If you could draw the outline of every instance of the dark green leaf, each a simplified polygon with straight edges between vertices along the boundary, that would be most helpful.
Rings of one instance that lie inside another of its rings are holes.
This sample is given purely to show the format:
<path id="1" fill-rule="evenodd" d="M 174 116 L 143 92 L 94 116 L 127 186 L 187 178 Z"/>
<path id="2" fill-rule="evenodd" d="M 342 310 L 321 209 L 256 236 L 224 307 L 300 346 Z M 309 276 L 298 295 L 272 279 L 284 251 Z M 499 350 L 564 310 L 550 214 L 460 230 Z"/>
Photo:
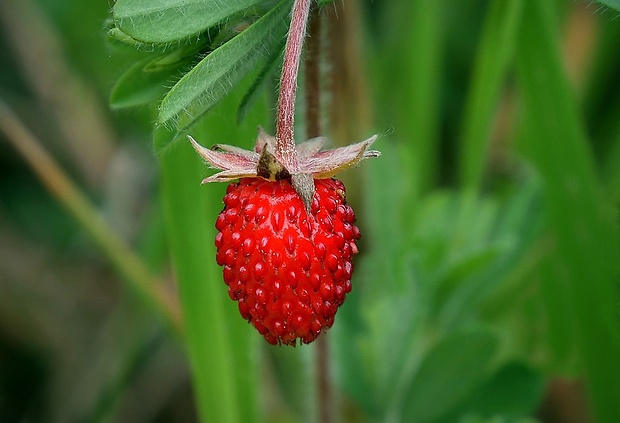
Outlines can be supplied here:
<path id="1" fill-rule="evenodd" d="M 468 252 L 462 256 L 454 259 L 441 273 L 437 288 L 437 296 L 436 300 L 438 303 L 437 309 L 443 303 L 449 299 L 453 298 L 457 292 L 460 294 L 459 287 L 470 278 L 480 278 L 480 273 L 489 267 L 503 254 L 507 254 L 507 248 L 502 248 L 503 246 L 491 244 L 487 247 Z"/>
<path id="2" fill-rule="evenodd" d="M 154 60 L 149 58 L 136 63 L 126 72 L 119 79 L 111 92 L 110 103 L 113 108 L 122 108 L 133 107 L 143 105 L 162 98 L 168 90 L 177 72 L 189 63 L 189 60 L 180 61 L 176 63 L 165 65 L 159 64 L 160 58 Z"/>
<path id="3" fill-rule="evenodd" d="M 280 45 L 276 47 L 271 55 L 267 60 L 263 68 L 254 82 L 249 88 L 241 102 L 237 114 L 237 118 L 240 123 L 243 120 L 252 106 L 256 101 L 269 78 L 278 63 L 281 63 L 281 53 L 285 44 L 285 40 L 283 37 Z"/>
<path id="4" fill-rule="evenodd" d="M 151 52 L 157 50 L 162 50 L 164 49 L 159 49 L 156 45 L 143 42 L 136 39 L 115 27 L 109 29 L 107 33 L 108 38 L 113 42 L 115 42 L 121 45 L 129 46 L 137 50 L 146 51 Z"/>
<path id="5" fill-rule="evenodd" d="M 379 407 L 383 404 L 379 404 L 377 392 L 377 381 L 376 375 L 379 366 L 374 365 L 369 359 L 369 345 L 371 340 L 359 312 L 360 304 L 359 289 L 355 289 L 347 298 L 346 302 L 340 307 L 337 317 L 337 322 L 330 330 L 330 341 L 334 362 L 338 364 L 334 376 L 337 385 L 346 391 L 347 395 L 368 415 L 378 419 Z M 383 315 L 388 320 L 390 316 Z"/>
<path id="6" fill-rule="evenodd" d="M 522 185 L 515 195 L 500 208 L 487 201 L 478 201 L 468 207 L 467 194 L 455 208 L 458 215 L 466 217 L 458 227 L 454 232 L 467 242 L 454 243 L 450 257 L 462 258 L 463 262 L 452 258 L 448 264 L 448 269 L 439 275 L 452 281 L 453 290 L 446 293 L 444 281 L 438 294 L 438 316 L 441 327 L 459 326 L 464 318 L 476 316 L 481 306 L 486 300 L 504 289 L 508 289 L 507 283 L 512 282 L 512 289 L 517 290 L 525 281 L 521 279 L 511 281 L 507 277 L 520 263 L 529 248 L 540 233 L 542 224 L 539 187 L 534 179 Z M 462 270 L 472 270 L 463 274 Z"/>
<path id="7" fill-rule="evenodd" d="M 446 414 L 475 391 L 485 380 L 489 375 L 492 365 L 492 361 L 496 354 L 499 342 L 497 336 L 488 329 L 478 328 L 459 332 L 445 338 L 428 353 L 422 363 L 410 386 L 405 391 L 407 395 L 403 410 L 403 421 L 409 421 L 421 423 L 430 422 Z"/>
<path id="8" fill-rule="evenodd" d="M 501 416 L 504 421 L 513 421 L 527 416 L 534 412 L 541 400 L 544 393 L 545 383 L 542 375 L 524 364 L 519 362 L 510 362 L 501 368 L 485 383 L 476 391 L 449 417 L 441 419 L 441 423 L 447 423 L 457 421 L 464 415 L 471 415 L 478 416 L 484 421 L 495 416 Z"/>
<path id="9" fill-rule="evenodd" d="M 201 33 L 232 15 L 250 7 L 261 0 L 229 0 L 225 1 L 213 0 L 117 0 L 113 10 L 113 18 L 118 28 L 123 32 L 140 41 L 150 43 L 166 43 L 177 42 Z"/>
<path id="10" fill-rule="evenodd" d="M 214 105 L 228 92 L 229 88 L 239 81 L 280 44 L 281 38 L 285 36 L 287 27 L 285 16 L 290 12 L 290 0 L 283 0 L 268 13 L 236 37 L 211 53 L 189 72 L 171 89 L 162 102 L 158 119 L 160 123 L 168 123 L 175 120 L 179 131 L 186 128 Z"/>
<path id="11" fill-rule="evenodd" d="M 315 400 L 316 386 L 315 370 L 313 365 L 316 351 L 315 349 L 314 345 L 296 349 L 288 348 L 270 348 L 267 353 L 271 369 L 286 403 L 297 415 L 305 417 L 300 421 L 318 421 L 312 416 L 316 414 Z"/>

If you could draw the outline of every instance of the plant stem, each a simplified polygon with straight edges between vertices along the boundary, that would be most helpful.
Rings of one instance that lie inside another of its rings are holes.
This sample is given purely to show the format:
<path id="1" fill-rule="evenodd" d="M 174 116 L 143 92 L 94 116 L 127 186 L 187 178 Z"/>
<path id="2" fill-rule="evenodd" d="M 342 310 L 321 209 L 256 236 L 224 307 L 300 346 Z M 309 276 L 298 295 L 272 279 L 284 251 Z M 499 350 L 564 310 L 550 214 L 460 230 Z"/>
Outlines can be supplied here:
<path id="1" fill-rule="evenodd" d="M 320 107 L 321 103 L 320 88 L 320 66 L 321 32 L 321 21 L 318 9 L 316 9 L 311 12 L 308 25 L 308 35 L 307 50 L 305 58 L 305 83 L 306 99 L 305 103 L 306 111 L 306 138 L 310 139 L 321 135 L 321 124 Z"/>
<path id="2" fill-rule="evenodd" d="M 306 32 L 307 23 L 311 4 L 311 0 L 295 0 L 292 11 L 291 22 L 286 43 L 280 83 L 280 89 L 277 112 L 276 133 L 276 157 L 291 173 L 298 169 L 298 154 L 295 147 L 294 130 L 294 116 L 298 74 L 303 44 Z"/>
<path id="3" fill-rule="evenodd" d="M 318 414 L 318 421 L 322 423 L 329 423 L 333 422 L 332 403 L 332 397 L 330 380 L 329 361 L 329 339 L 327 338 L 327 334 L 324 334 L 317 339 L 317 389 L 318 393 L 317 397 L 319 413 Z"/>
<path id="4" fill-rule="evenodd" d="M 319 136 L 321 132 L 320 109 L 321 98 L 320 75 L 321 29 L 321 21 L 318 9 L 313 9 L 309 19 L 307 51 L 305 61 L 305 82 L 306 138 L 310 139 Z M 329 343 L 326 333 L 317 339 L 316 363 L 317 373 L 317 382 L 318 421 L 322 423 L 329 423 L 333 422 L 330 380 L 329 373 Z"/>

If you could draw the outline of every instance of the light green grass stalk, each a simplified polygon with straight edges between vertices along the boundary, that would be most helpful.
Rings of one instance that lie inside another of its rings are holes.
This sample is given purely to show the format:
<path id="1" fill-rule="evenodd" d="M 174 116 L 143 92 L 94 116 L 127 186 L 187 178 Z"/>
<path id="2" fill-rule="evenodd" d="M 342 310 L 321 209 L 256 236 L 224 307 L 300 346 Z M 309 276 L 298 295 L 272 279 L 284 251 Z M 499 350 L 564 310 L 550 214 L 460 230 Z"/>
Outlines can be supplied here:
<path id="1" fill-rule="evenodd" d="M 442 1 L 428 1 L 412 0 L 407 2 L 401 2 L 401 7 L 386 6 L 386 13 L 383 19 L 385 30 L 383 48 L 376 61 L 379 68 L 377 72 L 381 77 L 381 102 L 377 107 L 389 124 L 394 125 L 394 137 L 399 140 L 399 152 L 404 171 L 401 183 L 402 195 L 413 201 L 434 187 L 437 181 L 439 144 L 438 139 L 438 122 L 444 31 L 441 13 L 443 6 Z"/>
<path id="2" fill-rule="evenodd" d="M 543 178 L 551 227 L 557 246 L 556 264 L 561 266 L 559 286 L 564 287 L 574 317 L 577 346 L 580 353 L 580 363 L 588 386 L 590 400 L 598 422 L 620 421 L 620 360 L 620 341 L 617 322 L 617 259 L 620 255 L 614 224 L 610 218 L 581 119 L 561 62 L 556 23 L 549 3 L 536 0 L 527 0 L 523 15 L 527 18 L 521 28 L 518 51 L 520 84 L 523 90 L 525 119 L 525 137 L 524 150 Z M 556 296 L 547 296 L 549 303 L 561 300 L 562 291 Z"/>
<path id="3" fill-rule="evenodd" d="M 460 147 L 461 151 L 461 162 L 460 175 L 461 183 L 464 187 L 475 190 L 479 190 L 483 181 L 489 147 L 490 135 L 502 86 L 514 52 L 517 32 L 522 14 L 523 0 L 516 0 L 507 2 L 503 0 L 493 0 L 489 6 L 481 39 L 478 47 L 474 71 L 464 116 Z"/>
<path id="4" fill-rule="evenodd" d="M 194 382 L 195 396 L 202 421 L 241 422 L 235 380 L 231 337 L 227 327 L 219 272 L 213 259 L 214 251 L 212 244 L 213 235 L 208 218 L 213 215 L 213 202 L 209 201 L 204 190 L 200 191 L 202 165 L 188 143 L 179 143 L 161 158 L 163 182 L 163 193 L 169 242 L 173 258 L 175 274 L 179 285 L 179 291 L 185 324 L 186 343 Z M 163 128 L 156 131 L 156 137 L 170 136 Z"/>
<path id="5" fill-rule="evenodd" d="M 163 179 L 163 197 L 169 241 L 177 279 L 185 326 L 186 344 L 194 382 L 195 395 L 202 422 L 254 422 L 259 420 L 258 399 L 258 350 L 256 333 L 240 316 L 233 301 L 228 297 L 220 268 L 215 261 L 215 219 L 222 207 L 223 185 L 200 185 L 201 180 L 210 172 L 188 143 L 181 140 L 160 156 Z M 264 107 L 247 119 L 247 124 L 238 127 L 235 120 L 235 98 L 229 98 L 191 131 L 193 137 L 207 144 L 228 143 L 243 146 L 256 138 L 256 124 L 264 122 Z M 161 127 L 155 134 L 155 143 L 161 142 L 160 137 L 169 137 L 173 135 Z"/>

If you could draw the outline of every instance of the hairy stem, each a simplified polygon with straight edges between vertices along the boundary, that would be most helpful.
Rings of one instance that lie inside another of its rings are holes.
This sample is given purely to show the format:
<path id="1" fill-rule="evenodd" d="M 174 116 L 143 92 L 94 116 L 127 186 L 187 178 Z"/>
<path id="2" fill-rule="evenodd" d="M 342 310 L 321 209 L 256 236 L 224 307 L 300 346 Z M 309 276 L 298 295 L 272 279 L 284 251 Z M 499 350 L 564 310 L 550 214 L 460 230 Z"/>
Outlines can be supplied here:
<path id="1" fill-rule="evenodd" d="M 311 3 L 311 0 L 295 0 L 292 11 L 291 22 L 284 53 L 284 57 L 280 85 L 280 89 L 277 112 L 276 135 L 276 158 L 292 173 L 298 169 L 298 155 L 295 148 L 294 127 L 295 100 L 296 96 L 298 73 Z"/>
<path id="2" fill-rule="evenodd" d="M 311 12 L 308 25 L 308 36 L 307 49 L 305 59 L 305 83 L 306 99 L 305 103 L 306 111 L 306 137 L 310 139 L 321 135 L 321 122 L 320 107 L 321 103 L 320 88 L 320 64 L 321 34 L 321 21 L 318 9 L 316 9 Z"/>

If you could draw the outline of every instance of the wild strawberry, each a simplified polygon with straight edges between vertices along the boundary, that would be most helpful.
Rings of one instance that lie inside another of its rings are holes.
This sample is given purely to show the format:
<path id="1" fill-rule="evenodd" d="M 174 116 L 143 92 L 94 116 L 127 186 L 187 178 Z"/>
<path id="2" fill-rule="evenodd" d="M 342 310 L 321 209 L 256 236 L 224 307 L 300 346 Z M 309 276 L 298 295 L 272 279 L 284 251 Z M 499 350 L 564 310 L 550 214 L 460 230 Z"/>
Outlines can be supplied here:
<path id="1" fill-rule="evenodd" d="M 364 158 L 378 156 L 379 152 L 367 149 L 377 137 L 350 146 L 320 152 L 324 138 L 313 139 L 296 147 L 297 156 L 293 164 L 283 165 L 286 159 L 276 159 L 275 138 L 260 131 L 254 152 L 223 145 L 208 149 L 200 146 L 190 137 L 193 147 L 209 164 L 222 170 L 202 182 L 240 180 L 229 185 L 224 200 L 224 208 L 216 220 L 217 263 L 223 267 L 224 280 L 228 287 L 229 296 L 238 303 L 240 313 L 272 344 L 296 345 L 298 339 L 304 343 L 312 342 L 322 331 L 331 327 L 338 308 L 351 290 L 352 258 L 357 252 L 356 240 L 360 237 L 352 208 L 346 204 L 344 183 L 330 177 L 340 170 L 356 164 Z"/>
<path id="2" fill-rule="evenodd" d="M 254 178 L 244 178 L 229 186 L 224 201 L 225 206 L 216 222 L 217 263 L 224 267 L 224 277 L 230 297 L 239 303 L 239 309 L 243 317 L 253 324 L 269 343 L 295 345 L 298 338 L 305 343 L 313 341 L 323 329 L 331 327 L 337 310 L 351 289 L 352 258 L 357 252 L 355 241 L 361 235 L 354 224 L 355 218 L 353 211 L 345 202 L 345 186 L 336 179 L 315 180 L 316 190 L 309 216 L 299 196 L 292 186 L 290 180 L 270 181 Z"/>

